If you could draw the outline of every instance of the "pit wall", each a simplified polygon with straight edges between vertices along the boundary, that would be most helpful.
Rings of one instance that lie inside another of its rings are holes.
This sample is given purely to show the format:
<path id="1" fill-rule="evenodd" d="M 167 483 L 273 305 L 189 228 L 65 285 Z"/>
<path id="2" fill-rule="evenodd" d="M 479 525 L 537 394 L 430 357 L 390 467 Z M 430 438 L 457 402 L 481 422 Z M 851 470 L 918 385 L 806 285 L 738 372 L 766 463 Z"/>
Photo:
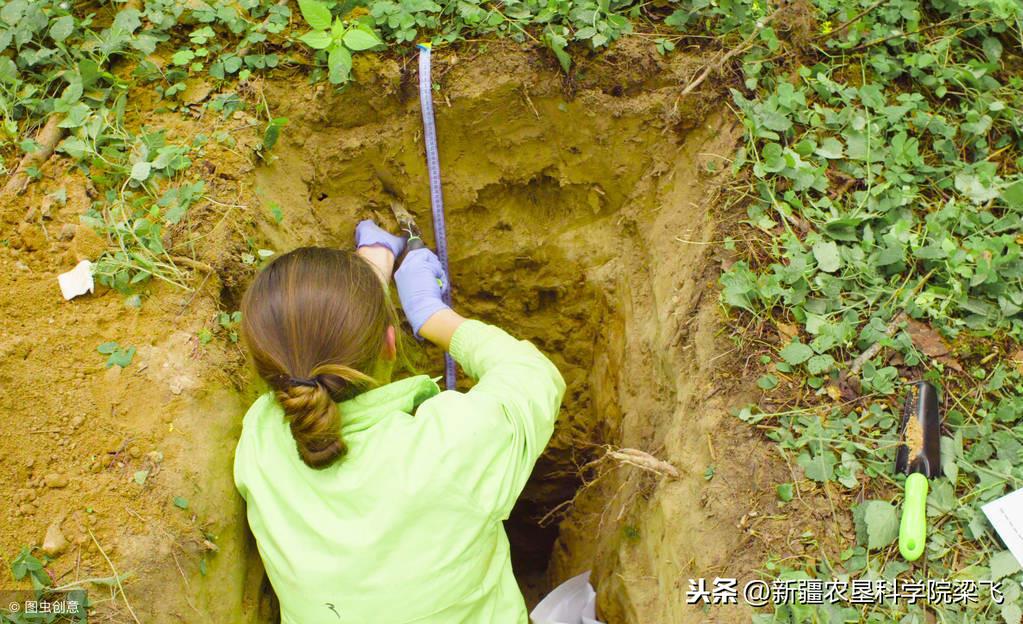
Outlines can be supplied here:
<path id="1" fill-rule="evenodd" d="M 532 341 L 553 358 L 569 384 L 556 432 L 508 526 L 520 578 L 547 569 L 533 586 L 539 593 L 584 570 L 593 568 L 603 616 L 609 623 L 748 621 L 749 614 L 739 608 L 706 614 L 684 604 L 688 577 L 750 576 L 762 559 L 740 519 L 761 500 L 778 468 L 758 441 L 736 426 L 728 410 L 750 398 L 743 385 L 730 378 L 729 342 L 723 338 L 714 285 L 720 264 L 720 217 L 715 213 L 740 131 L 727 111 L 706 111 L 707 100 L 679 100 L 678 85 L 693 63 L 683 56 L 667 62 L 644 54 L 611 61 L 639 64 L 647 79 L 595 66 L 588 84 L 565 85 L 560 74 L 533 54 L 503 49 L 486 61 L 437 56 L 434 79 L 443 86 L 435 93 L 455 306 Z M 432 240 L 420 120 L 413 76 L 391 61 L 357 66 L 358 81 L 341 95 L 298 83 L 267 85 L 266 97 L 274 114 L 291 120 L 270 161 L 255 171 L 254 188 L 265 213 L 277 205 L 285 215 L 281 224 L 257 217 L 258 237 L 275 250 L 303 244 L 350 245 L 352 226 L 361 217 L 389 223 L 388 203 L 395 190 Z M 580 470 L 610 447 L 639 449 L 676 466 L 681 477 L 669 478 L 611 462 Z M 710 465 L 717 476 L 704 478 Z"/>
<path id="2" fill-rule="evenodd" d="M 586 471 L 583 486 L 563 521 L 548 574 L 554 584 L 592 567 L 600 614 L 607 623 L 747 622 L 751 616 L 744 607 L 725 607 L 706 612 L 685 603 L 689 579 L 714 576 L 752 578 L 764 555 L 744 526 L 744 515 L 763 504 L 770 479 L 779 477 L 777 461 L 729 413 L 752 398 L 747 386 L 734 375 L 739 363 L 728 357 L 731 348 L 717 302 L 716 280 L 723 257 L 715 241 L 725 229 L 715 209 L 727 199 L 724 174 L 739 132 L 727 117 L 712 114 L 686 136 L 671 163 L 636 186 L 635 196 L 654 200 L 628 202 L 618 221 L 624 235 L 617 240 L 615 258 L 591 277 L 608 302 L 602 335 L 588 380 L 592 409 L 605 446 L 596 456 L 614 446 L 641 450 L 667 462 L 681 473 L 677 478 L 607 460 Z"/>

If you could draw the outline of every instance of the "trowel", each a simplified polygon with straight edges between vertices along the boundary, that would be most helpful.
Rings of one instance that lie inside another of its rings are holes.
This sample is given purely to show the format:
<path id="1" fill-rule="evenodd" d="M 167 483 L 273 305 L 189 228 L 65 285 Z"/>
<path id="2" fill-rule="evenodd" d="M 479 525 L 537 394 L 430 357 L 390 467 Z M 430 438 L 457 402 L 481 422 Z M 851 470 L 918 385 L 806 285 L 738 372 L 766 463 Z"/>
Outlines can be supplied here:
<path id="1" fill-rule="evenodd" d="M 421 233 L 412 215 L 405 207 L 400 198 L 400 192 L 396 183 L 390 174 L 380 166 L 374 164 L 373 169 L 384 191 L 389 197 L 390 209 L 397 222 L 400 229 L 407 234 L 406 250 L 410 251 L 421 248 L 426 246 L 421 237 Z"/>
<path id="2" fill-rule="evenodd" d="M 425 247 L 425 244 L 421 237 L 421 233 L 411 213 L 405 208 L 403 203 L 392 196 L 390 203 L 390 207 L 393 214 L 398 223 L 400 229 L 407 234 L 406 250 L 409 251 Z"/>
<path id="3" fill-rule="evenodd" d="M 940 449 L 940 437 L 941 419 L 936 388 L 928 382 L 920 381 L 911 384 L 903 408 L 895 470 L 908 475 L 905 482 L 905 493 L 899 533 L 899 551 L 907 561 L 916 561 L 925 550 L 927 528 L 926 511 L 929 486 L 928 479 L 942 476 Z"/>

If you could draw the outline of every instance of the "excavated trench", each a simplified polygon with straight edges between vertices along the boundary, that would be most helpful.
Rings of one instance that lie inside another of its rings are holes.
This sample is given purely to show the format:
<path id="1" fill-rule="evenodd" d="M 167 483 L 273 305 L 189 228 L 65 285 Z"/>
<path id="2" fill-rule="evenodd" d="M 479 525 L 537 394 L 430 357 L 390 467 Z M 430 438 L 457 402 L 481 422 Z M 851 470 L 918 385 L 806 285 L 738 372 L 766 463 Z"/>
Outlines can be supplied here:
<path id="1" fill-rule="evenodd" d="M 554 360 L 566 379 L 567 390 L 556 431 L 506 526 L 513 549 L 513 562 L 529 603 L 573 573 L 596 567 L 595 581 L 614 574 L 620 531 L 609 524 L 643 523 L 626 512 L 586 511 L 583 499 L 569 506 L 587 477 L 579 468 L 602 454 L 603 445 L 677 451 L 665 435 L 682 402 L 678 361 L 706 285 L 704 248 L 680 248 L 674 238 L 699 239 L 712 233 L 711 208 L 721 156 L 732 148 L 732 132 L 717 115 L 685 117 L 677 112 L 676 88 L 655 84 L 635 96 L 619 97 L 621 89 L 583 89 L 569 99 L 556 72 L 535 69 L 531 56 L 504 55 L 500 69 L 478 63 L 452 67 L 445 77 L 437 118 L 446 205 L 454 304 L 461 313 L 490 322 L 534 343 Z M 387 187 L 395 186 L 431 241 L 433 236 L 418 109 L 406 76 L 395 66 L 380 63 L 364 68 L 357 85 L 338 95 L 297 84 L 268 85 L 266 96 L 274 114 L 290 118 L 289 126 L 270 160 L 255 171 L 255 191 L 266 213 L 276 205 L 285 214 L 281 224 L 257 216 L 258 235 L 279 250 L 303 244 L 349 245 L 356 220 L 370 216 L 389 224 Z M 644 619 L 628 592 L 616 589 L 601 597 L 602 610 L 612 623 Z M 642 479 L 618 488 L 645 497 L 656 484 Z M 439 353 L 426 352 L 427 369 L 439 373 Z M 607 497 L 607 489 L 591 488 L 587 496 Z"/>

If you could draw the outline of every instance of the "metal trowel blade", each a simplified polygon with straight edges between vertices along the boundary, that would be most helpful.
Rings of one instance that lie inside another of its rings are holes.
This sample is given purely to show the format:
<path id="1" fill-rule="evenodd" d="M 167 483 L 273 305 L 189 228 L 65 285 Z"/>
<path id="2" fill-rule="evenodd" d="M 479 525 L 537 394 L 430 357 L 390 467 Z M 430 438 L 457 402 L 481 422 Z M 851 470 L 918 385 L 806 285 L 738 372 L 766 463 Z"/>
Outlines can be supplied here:
<path id="1" fill-rule="evenodd" d="M 940 442 L 941 432 L 941 417 L 936 388 L 928 382 L 920 381 L 910 385 L 910 390 L 903 407 L 895 470 L 902 473 L 921 473 L 929 478 L 942 477 Z"/>

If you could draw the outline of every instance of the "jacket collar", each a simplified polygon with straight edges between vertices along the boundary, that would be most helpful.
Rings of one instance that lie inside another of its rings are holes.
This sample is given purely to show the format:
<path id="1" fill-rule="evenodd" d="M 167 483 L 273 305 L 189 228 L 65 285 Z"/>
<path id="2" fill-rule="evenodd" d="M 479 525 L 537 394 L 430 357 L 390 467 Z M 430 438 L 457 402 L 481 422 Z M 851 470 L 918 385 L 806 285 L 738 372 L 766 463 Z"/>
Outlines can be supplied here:
<path id="1" fill-rule="evenodd" d="M 396 412 L 412 414 L 418 405 L 427 399 L 438 394 L 440 390 L 435 380 L 426 375 L 418 375 L 397 381 L 366 391 L 351 399 L 340 403 L 342 427 L 342 434 L 352 433 L 370 428 L 383 418 Z"/>

